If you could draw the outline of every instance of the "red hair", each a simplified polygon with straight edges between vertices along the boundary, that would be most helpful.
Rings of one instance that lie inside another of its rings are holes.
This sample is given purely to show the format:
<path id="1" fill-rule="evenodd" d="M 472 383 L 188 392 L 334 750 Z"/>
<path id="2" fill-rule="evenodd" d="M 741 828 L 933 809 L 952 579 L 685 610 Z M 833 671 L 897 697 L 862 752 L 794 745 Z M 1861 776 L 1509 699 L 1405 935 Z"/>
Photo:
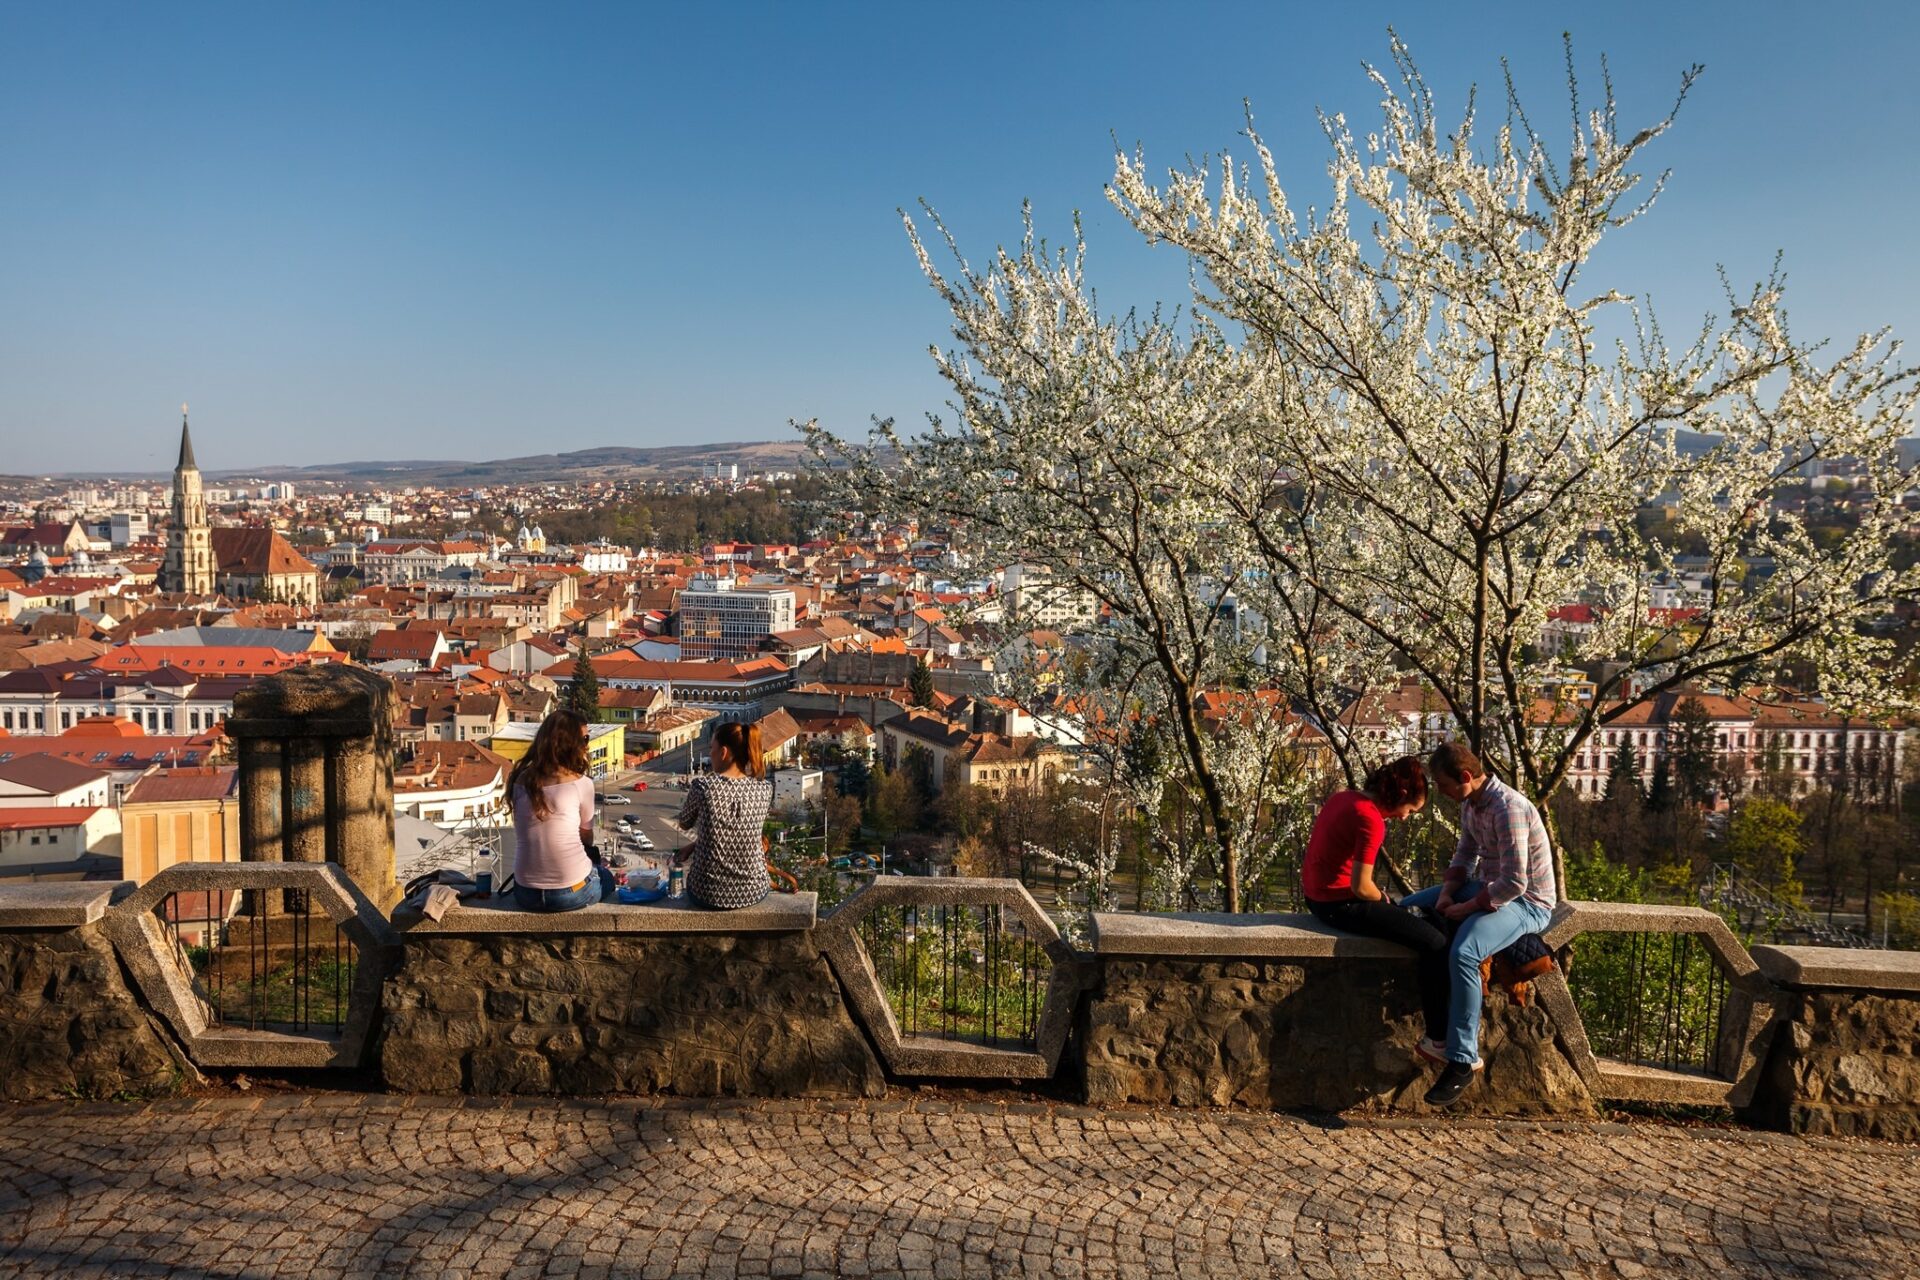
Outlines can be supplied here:
<path id="1" fill-rule="evenodd" d="M 1375 797 L 1384 808 L 1393 809 L 1406 805 L 1424 803 L 1428 794 L 1428 784 L 1425 767 L 1416 756 L 1404 756 L 1377 767 L 1367 776 L 1362 788 Z"/>
<path id="2" fill-rule="evenodd" d="M 714 743 L 724 751 L 733 764 L 750 777 L 764 777 L 764 761 L 760 730 L 757 724 L 747 725 L 731 722 L 719 726 L 714 732 Z"/>

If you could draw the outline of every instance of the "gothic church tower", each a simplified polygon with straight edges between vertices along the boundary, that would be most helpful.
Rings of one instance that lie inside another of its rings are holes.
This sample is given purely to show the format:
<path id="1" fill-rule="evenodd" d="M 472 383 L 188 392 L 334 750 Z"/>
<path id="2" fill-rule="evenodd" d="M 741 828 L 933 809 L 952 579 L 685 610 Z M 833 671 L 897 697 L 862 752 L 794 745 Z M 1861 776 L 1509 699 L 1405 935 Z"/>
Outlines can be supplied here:
<path id="1" fill-rule="evenodd" d="M 211 596 L 215 588 L 215 567 L 201 477 L 194 457 L 184 404 L 179 460 L 173 475 L 171 523 L 167 532 L 166 555 L 159 582 L 162 591 Z"/>

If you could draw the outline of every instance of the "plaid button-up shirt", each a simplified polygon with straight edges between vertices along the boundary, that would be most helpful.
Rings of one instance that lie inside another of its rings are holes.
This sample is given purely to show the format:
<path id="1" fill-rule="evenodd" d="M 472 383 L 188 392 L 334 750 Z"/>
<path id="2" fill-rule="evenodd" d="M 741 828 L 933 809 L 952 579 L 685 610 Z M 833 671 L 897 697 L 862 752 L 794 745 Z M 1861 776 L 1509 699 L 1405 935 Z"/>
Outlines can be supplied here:
<path id="1" fill-rule="evenodd" d="M 1450 885 L 1477 878 L 1485 885 L 1477 899 L 1481 909 L 1492 910 L 1523 896 L 1550 912 L 1558 902 L 1552 855 L 1545 826 L 1535 804 L 1499 780 L 1489 775 L 1461 806 L 1461 839 L 1445 878 Z"/>

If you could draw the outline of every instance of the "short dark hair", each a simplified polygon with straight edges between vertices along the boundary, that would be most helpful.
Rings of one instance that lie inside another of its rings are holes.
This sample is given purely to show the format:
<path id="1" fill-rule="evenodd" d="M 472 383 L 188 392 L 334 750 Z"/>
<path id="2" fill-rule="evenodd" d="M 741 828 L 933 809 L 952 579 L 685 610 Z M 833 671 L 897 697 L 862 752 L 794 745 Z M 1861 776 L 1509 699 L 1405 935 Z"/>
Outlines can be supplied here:
<path id="1" fill-rule="evenodd" d="M 1425 803 L 1428 793 L 1427 773 L 1418 757 L 1404 756 L 1381 765 L 1368 774 L 1363 783 L 1363 789 L 1375 797 L 1386 809 L 1395 809 L 1404 805 Z"/>
<path id="2" fill-rule="evenodd" d="M 1441 743 L 1429 756 L 1429 766 L 1437 773 L 1454 782 L 1465 782 L 1469 776 L 1484 776 L 1486 771 L 1479 757 L 1463 742 L 1454 740 Z"/>

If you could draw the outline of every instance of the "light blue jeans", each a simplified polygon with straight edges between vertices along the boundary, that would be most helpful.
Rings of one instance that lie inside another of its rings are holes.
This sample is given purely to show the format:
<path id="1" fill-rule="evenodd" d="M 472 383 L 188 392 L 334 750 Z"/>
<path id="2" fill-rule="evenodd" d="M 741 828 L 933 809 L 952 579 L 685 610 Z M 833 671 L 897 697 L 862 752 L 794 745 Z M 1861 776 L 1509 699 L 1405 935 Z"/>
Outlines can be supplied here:
<path id="1" fill-rule="evenodd" d="M 1544 932 L 1551 922 L 1551 912 L 1522 896 L 1492 911 L 1480 911 L 1461 921 L 1449 949 L 1451 988 L 1446 1056 L 1455 1063 L 1470 1064 L 1478 1059 L 1477 1042 L 1483 1001 L 1480 969 L 1482 962 L 1527 934 Z M 1444 886 L 1433 886 L 1403 898 L 1402 905 L 1433 908 Z M 1482 892 L 1483 882 L 1469 880 L 1453 895 L 1456 902 L 1468 900 Z"/>
<path id="2" fill-rule="evenodd" d="M 595 867 L 580 888 L 540 889 L 516 883 L 513 892 L 514 903 L 519 909 L 532 912 L 560 912 L 580 909 L 604 900 L 613 901 L 615 883 L 612 871 L 603 867 Z"/>

